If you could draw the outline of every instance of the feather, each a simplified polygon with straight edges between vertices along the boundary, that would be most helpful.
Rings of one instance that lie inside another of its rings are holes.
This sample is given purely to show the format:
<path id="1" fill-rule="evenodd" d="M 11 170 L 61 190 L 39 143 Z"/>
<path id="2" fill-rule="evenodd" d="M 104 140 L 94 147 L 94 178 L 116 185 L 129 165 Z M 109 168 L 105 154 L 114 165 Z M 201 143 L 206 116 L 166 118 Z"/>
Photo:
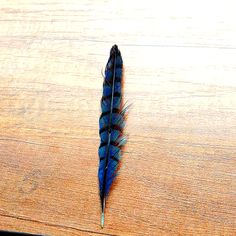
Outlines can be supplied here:
<path id="1" fill-rule="evenodd" d="M 123 136 L 124 121 L 126 108 L 122 108 L 122 81 L 123 63 L 120 51 L 115 44 L 111 49 L 109 58 L 106 66 L 104 79 L 103 86 L 103 93 L 101 101 L 101 115 L 99 121 L 99 126 L 100 144 L 98 154 L 99 152 L 99 171 L 98 169 L 99 188 L 102 214 L 101 219 L 101 227 L 105 226 L 104 225 L 104 216 L 106 200 L 110 190 L 113 182 L 116 176 L 120 161 L 121 157 L 121 149 L 125 142 L 125 138 Z"/>

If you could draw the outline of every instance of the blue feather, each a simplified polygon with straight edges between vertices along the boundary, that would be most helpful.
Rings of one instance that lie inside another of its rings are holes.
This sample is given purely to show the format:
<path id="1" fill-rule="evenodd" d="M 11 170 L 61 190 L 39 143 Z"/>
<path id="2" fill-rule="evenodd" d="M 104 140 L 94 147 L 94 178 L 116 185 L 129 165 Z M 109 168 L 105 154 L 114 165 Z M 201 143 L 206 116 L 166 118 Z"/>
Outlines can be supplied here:
<path id="1" fill-rule="evenodd" d="M 109 58 L 106 66 L 103 87 L 103 93 L 101 101 L 101 110 L 102 112 L 99 121 L 100 146 L 98 151 L 99 155 L 99 168 L 98 172 L 99 186 L 100 196 L 102 212 L 102 220 L 101 224 L 103 228 L 104 220 L 105 202 L 110 190 L 112 184 L 117 174 L 117 170 L 119 166 L 119 162 L 121 158 L 121 149 L 125 142 L 124 141 L 123 133 L 125 110 L 126 109 L 122 110 L 122 84 L 123 61 L 120 52 L 116 44 L 111 49 Z"/>

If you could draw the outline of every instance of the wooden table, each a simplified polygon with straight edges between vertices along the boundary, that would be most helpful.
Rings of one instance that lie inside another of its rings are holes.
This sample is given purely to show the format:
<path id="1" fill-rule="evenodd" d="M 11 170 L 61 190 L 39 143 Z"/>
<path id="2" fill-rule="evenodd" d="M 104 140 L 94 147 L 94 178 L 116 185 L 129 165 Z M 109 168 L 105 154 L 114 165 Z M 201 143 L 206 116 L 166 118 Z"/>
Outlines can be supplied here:
<path id="1" fill-rule="evenodd" d="M 236 159 L 236 18 L 234 1 L 221 0 L 179 1 L 103 1 L 67 0 L 61 1 L 39 0 L 1 0 L 0 21 L 0 177 L 0 229 L 51 235 L 236 235 L 236 183 L 235 179 Z M 124 99 L 133 105 L 128 116 L 126 130 L 128 141 L 125 150 L 121 172 L 108 199 L 104 229 L 100 228 L 100 207 L 97 178 L 98 160 L 97 150 L 99 145 L 98 122 L 103 78 L 101 72 L 107 61 L 110 48 L 114 43 L 118 44 L 123 56 L 125 67 Z"/>

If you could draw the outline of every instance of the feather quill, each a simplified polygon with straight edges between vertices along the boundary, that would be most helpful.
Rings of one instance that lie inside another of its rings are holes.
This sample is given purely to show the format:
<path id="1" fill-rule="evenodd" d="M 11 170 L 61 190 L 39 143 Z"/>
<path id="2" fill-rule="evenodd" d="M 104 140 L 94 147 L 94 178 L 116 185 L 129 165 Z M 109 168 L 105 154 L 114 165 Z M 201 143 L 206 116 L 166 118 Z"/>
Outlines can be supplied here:
<path id="1" fill-rule="evenodd" d="M 99 171 L 98 169 L 99 188 L 102 214 L 101 217 L 101 226 L 103 229 L 104 223 L 104 217 L 106 200 L 110 190 L 112 184 L 117 174 L 118 169 L 121 156 L 121 149 L 125 142 L 125 138 L 123 136 L 124 120 L 125 112 L 126 108 L 122 109 L 122 83 L 123 63 L 120 51 L 115 44 L 111 49 L 109 58 L 106 66 L 104 79 L 103 86 L 103 93 L 101 101 L 101 115 L 99 121 L 99 126 L 100 144 L 98 154 L 99 152 Z"/>

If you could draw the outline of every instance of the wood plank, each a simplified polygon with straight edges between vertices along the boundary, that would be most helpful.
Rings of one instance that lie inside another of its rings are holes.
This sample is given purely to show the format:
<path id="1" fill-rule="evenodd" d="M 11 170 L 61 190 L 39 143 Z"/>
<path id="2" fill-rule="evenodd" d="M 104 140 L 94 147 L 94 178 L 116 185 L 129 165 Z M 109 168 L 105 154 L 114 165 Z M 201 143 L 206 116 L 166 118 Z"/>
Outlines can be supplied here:
<path id="1" fill-rule="evenodd" d="M 214 1 L 214 8 L 211 1 L 149 1 L 130 3 L 126 1 L 45 1 L 3 1 L 1 2 L 0 19 L 0 149 L 0 230 L 10 230 L 53 235 L 236 235 L 235 177 L 236 155 L 236 66 L 236 33 L 233 1 Z M 109 197 L 106 213 L 105 228 L 100 229 L 100 204 L 98 194 L 97 174 L 98 160 L 97 150 L 99 145 L 98 120 L 100 113 L 100 99 L 103 79 L 100 72 L 106 63 L 112 43 L 118 43 L 124 58 L 125 70 L 124 98 L 133 105 L 128 116 L 126 130 L 128 137 L 121 172 Z"/>

